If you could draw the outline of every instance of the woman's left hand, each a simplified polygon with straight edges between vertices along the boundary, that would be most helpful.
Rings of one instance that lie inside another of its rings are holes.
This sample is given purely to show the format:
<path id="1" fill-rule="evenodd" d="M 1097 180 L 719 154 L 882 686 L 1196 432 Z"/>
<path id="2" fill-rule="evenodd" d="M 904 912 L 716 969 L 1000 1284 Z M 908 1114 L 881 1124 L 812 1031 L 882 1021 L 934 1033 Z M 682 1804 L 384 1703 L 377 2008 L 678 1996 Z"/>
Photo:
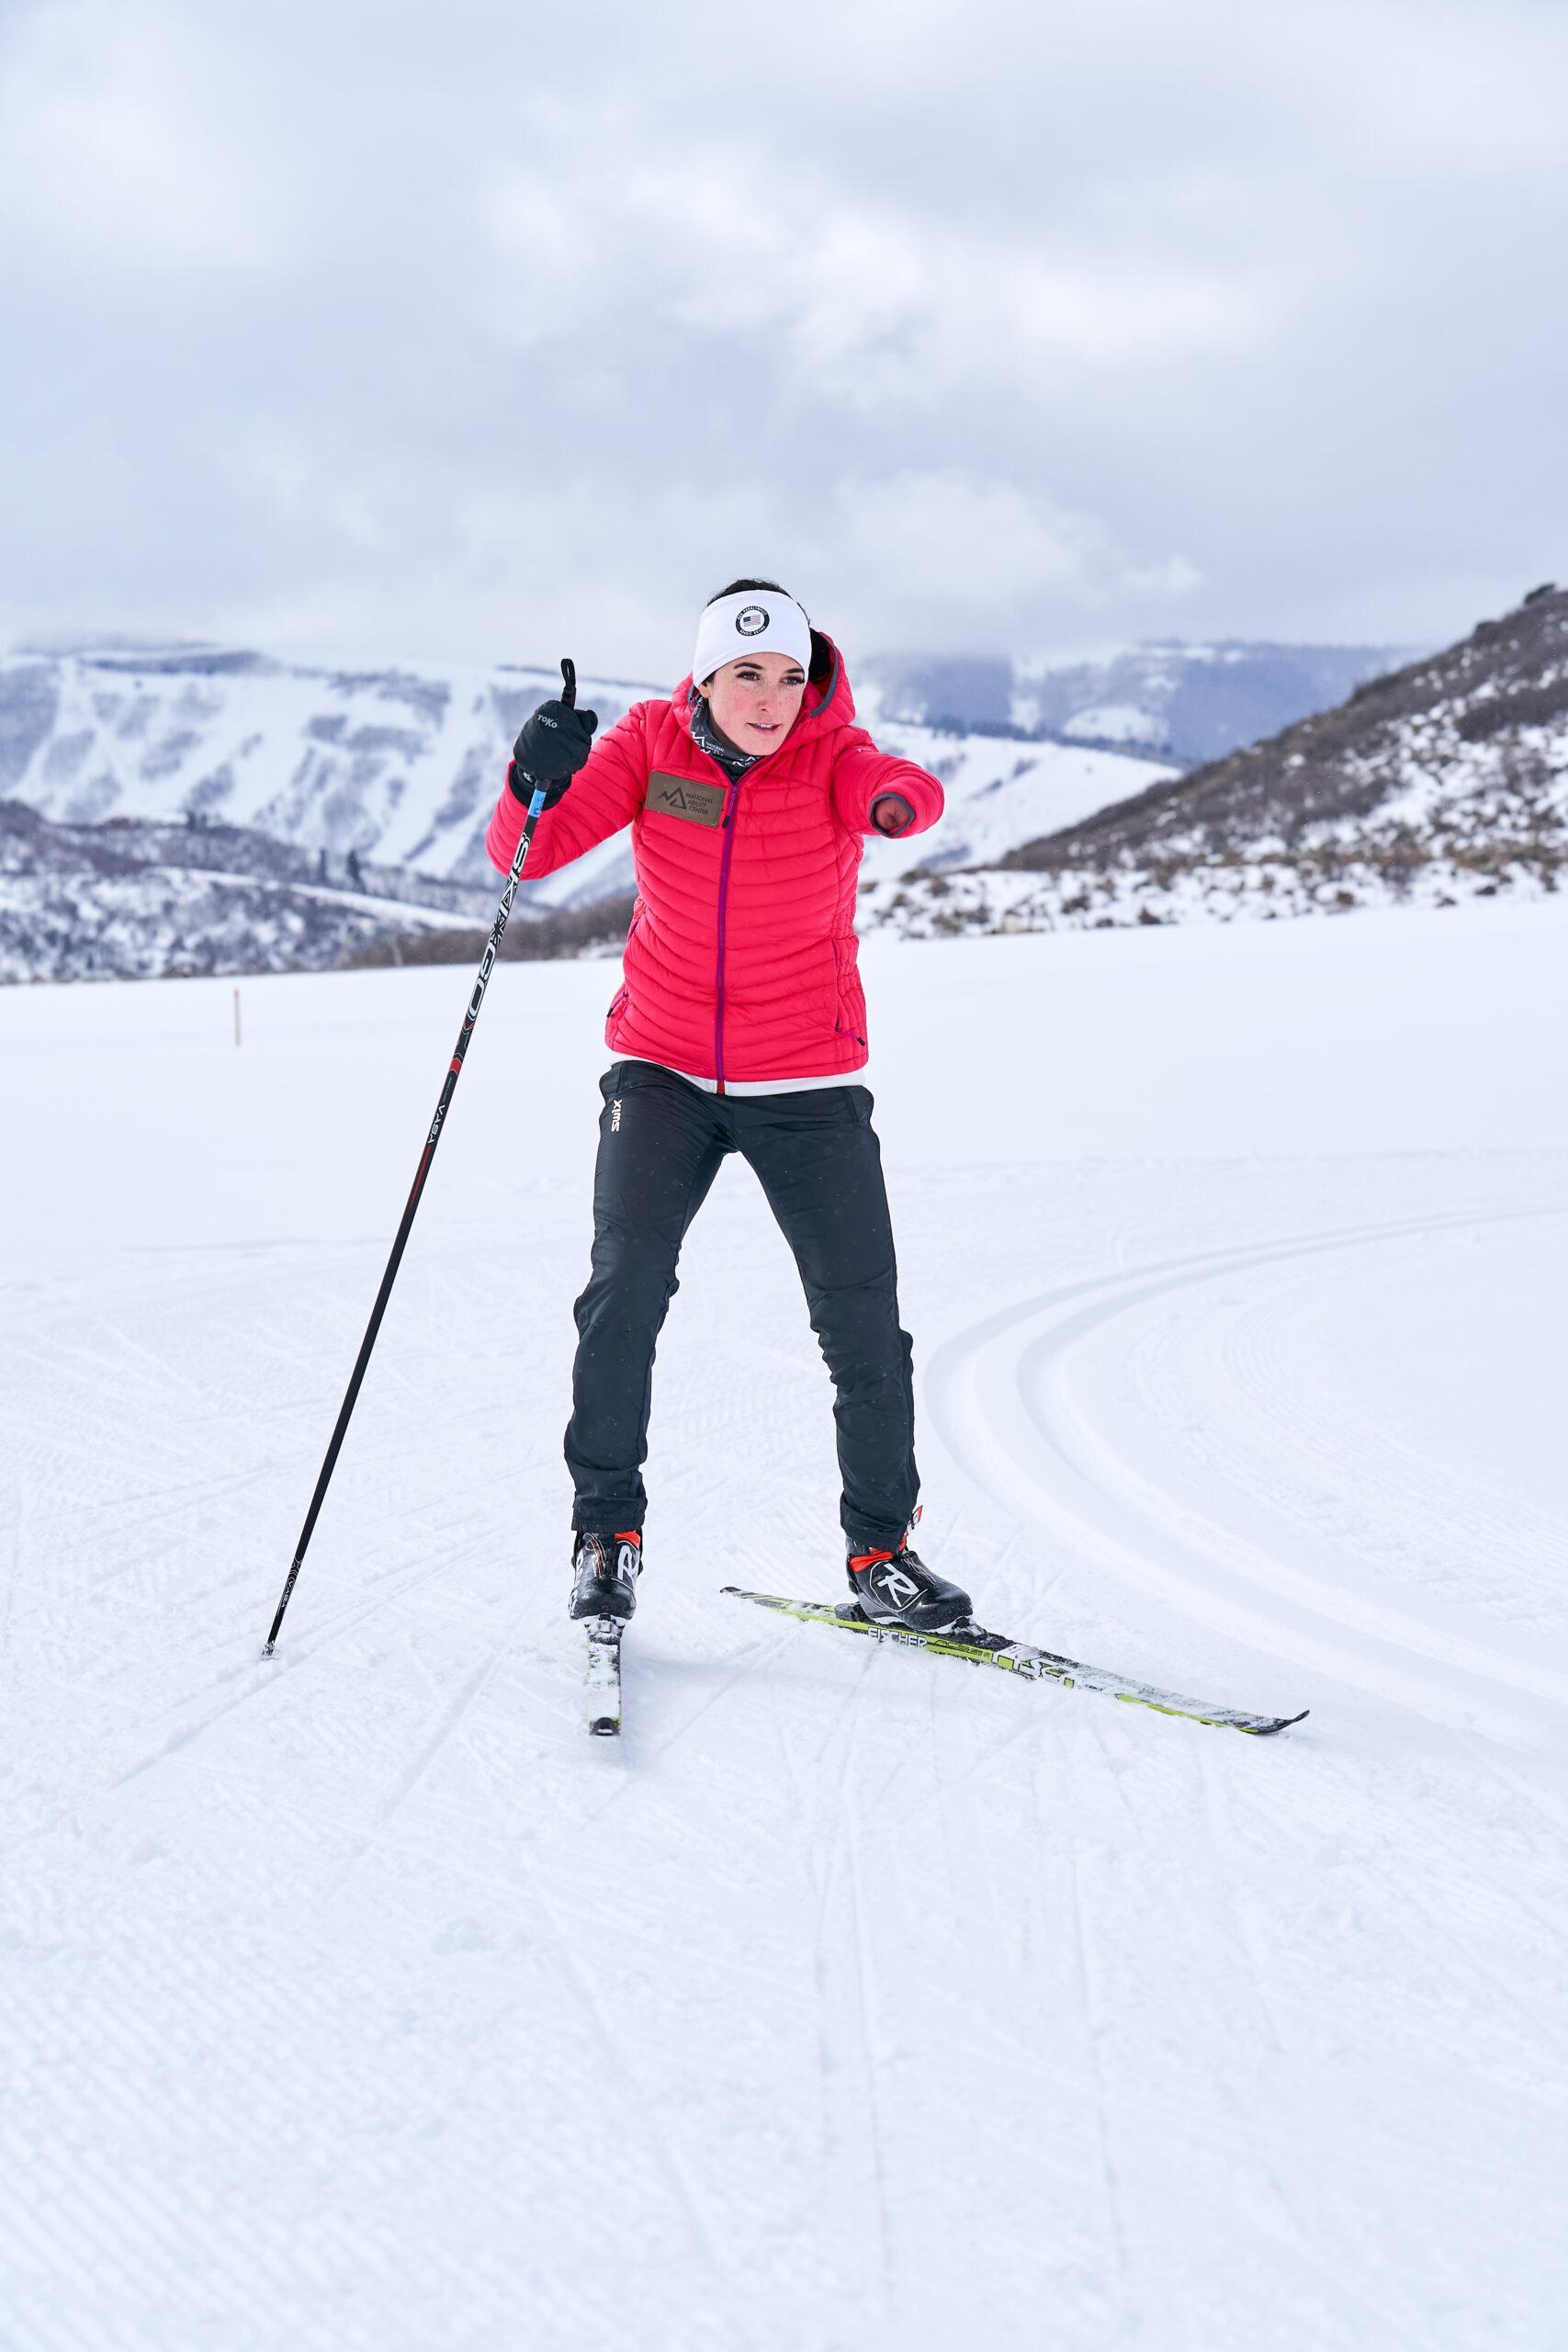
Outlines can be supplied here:
<path id="1" fill-rule="evenodd" d="M 880 795 L 873 801 L 870 812 L 873 824 L 879 832 L 890 836 L 899 834 L 912 823 L 915 812 L 910 802 L 900 794 L 888 792 Z"/>

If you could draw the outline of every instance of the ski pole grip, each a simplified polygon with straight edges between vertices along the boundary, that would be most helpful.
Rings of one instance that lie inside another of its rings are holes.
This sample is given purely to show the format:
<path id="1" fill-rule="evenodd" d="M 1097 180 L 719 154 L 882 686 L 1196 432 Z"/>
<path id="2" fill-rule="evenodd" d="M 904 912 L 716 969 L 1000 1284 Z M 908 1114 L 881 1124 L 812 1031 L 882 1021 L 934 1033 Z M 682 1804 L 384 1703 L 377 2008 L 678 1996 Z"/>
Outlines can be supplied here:
<path id="1" fill-rule="evenodd" d="M 560 662 L 563 682 L 561 700 L 567 707 L 575 708 L 577 684 L 575 664 L 570 658 L 562 657 Z"/>

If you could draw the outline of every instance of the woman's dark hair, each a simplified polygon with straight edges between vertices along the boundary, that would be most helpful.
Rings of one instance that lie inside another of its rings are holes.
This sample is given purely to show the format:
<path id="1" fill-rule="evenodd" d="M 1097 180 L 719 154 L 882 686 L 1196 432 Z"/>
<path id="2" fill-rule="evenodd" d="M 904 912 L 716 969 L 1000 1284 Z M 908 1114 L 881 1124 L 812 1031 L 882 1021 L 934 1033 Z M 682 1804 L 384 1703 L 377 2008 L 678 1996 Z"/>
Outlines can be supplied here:
<path id="1" fill-rule="evenodd" d="M 730 594 L 760 591 L 789 595 L 790 592 L 776 581 L 750 577 L 733 580 L 707 600 L 708 605 Z"/>
<path id="2" fill-rule="evenodd" d="M 808 673 L 810 682 L 820 688 L 828 683 L 832 673 L 832 658 L 827 640 L 813 628 L 811 633 L 811 662 Z M 708 605 L 728 595 L 745 593 L 769 592 L 788 596 L 792 594 L 776 581 L 745 576 L 732 581 L 707 600 Z M 799 604 L 799 600 L 792 596 L 791 601 Z"/>

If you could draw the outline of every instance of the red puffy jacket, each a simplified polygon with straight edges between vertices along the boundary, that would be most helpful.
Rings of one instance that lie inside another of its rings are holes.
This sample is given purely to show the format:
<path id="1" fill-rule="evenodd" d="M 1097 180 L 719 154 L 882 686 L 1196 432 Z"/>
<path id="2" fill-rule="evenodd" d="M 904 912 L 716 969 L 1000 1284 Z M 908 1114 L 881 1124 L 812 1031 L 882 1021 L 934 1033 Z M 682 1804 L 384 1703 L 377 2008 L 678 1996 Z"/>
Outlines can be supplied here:
<path id="1" fill-rule="evenodd" d="M 558 870 L 631 823 L 637 894 L 624 957 L 624 982 L 609 1007 L 605 1040 L 616 1057 L 649 1059 L 725 1088 L 850 1075 L 867 1062 L 866 1019 L 853 926 L 856 878 L 874 799 L 898 792 L 915 811 L 906 834 L 927 830 L 943 812 L 941 783 L 915 763 L 881 752 L 853 720 L 853 702 L 840 659 L 829 640 L 818 638 L 802 709 L 783 744 L 735 781 L 692 740 L 687 679 L 672 697 L 636 704 L 597 746 L 562 800 L 540 817 L 525 869 L 530 877 Z M 485 843 L 497 868 L 509 870 L 526 811 L 509 787 L 502 790 Z"/>

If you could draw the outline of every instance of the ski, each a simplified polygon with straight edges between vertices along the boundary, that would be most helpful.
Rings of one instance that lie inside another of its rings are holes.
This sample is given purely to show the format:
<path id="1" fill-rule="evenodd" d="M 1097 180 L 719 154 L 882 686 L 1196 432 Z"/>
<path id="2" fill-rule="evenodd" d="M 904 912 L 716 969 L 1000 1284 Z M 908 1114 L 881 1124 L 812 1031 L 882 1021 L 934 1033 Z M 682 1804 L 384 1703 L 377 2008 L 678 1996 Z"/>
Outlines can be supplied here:
<path id="1" fill-rule="evenodd" d="M 617 1736 L 621 1729 L 621 1644 L 625 1622 L 611 1615 L 581 1620 L 587 1642 L 584 1688 L 586 1724 L 589 1734 L 597 1736 Z"/>
<path id="2" fill-rule="evenodd" d="M 1028 1679 L 1048 1679 L 1067 1687 L 1092 1690 L 1163 1713 L 1263 1737 L 1303 1720 L 1309 1709 L 1286 1718 L 1212 1705 L 1038 1649 L 988 1631 L 972 1622 L 942 1634 L 924 1634 L 898 1624 L 879 1624 L 866 1618 L 853 1600 L 837 1606 L 725 1587 L 721 1591 L 784 1615 L 1010 1672 Z"/>

